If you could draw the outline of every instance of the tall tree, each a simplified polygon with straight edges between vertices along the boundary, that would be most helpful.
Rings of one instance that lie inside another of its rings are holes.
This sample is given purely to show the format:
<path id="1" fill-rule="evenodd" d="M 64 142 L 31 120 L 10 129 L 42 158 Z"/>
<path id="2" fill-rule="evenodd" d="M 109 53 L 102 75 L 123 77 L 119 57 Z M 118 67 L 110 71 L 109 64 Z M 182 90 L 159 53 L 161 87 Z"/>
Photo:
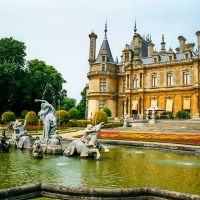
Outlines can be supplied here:
<path id="1" fill-rule="evenodd" d="M 9 38 L 4 38 L 0 39 L 0 64 L 4 64 L 8 63 L 10 64 L 14 64 L 19 67 L 23 67 L 25 65 L 25 61 L 26 51 L 25 53 L 26 48 L 25 44 L 22 42 L 16 40 L 11 37 Z"/>
<path id="2" fill-rule="evenodd" d="M 0 111 L 1 113 L 7 110 L 17 109 L 17 108 L 21 106 L 18 105 L 16 108 L 16 102 L 23 102 L 24 98 L 21 97 L 24 96 L 24 90 L 22 84 L 23 86 L 25 75 L 24 77 L 24 72 L 25 58 L 26 54 L 25 52 L 26 48 L 23 42 L 22 42 L 15 40 L 11 37 L 12 38 L 6 38 L 0 39 L 0 86 L 1 90 L 0 97 Z"/>
<path id="3" fill-rule="evenodd" d="M 32 86 L 31 91 L 31 98 L 30 105 L 31 109 L 38 109 L 38 106 L 35 107 L 35 103 L 34 100 L 37 99 L 44 99 L 55 106 L 57 109 L 58 105 L 58 100 L 60 101 L 64 98 L 66 97 L 66 92 L 67 91 L 62 88 L 63 83 L 67 83 L 66 82 L 60 73 L 52 66 L 46 65 L 44 61 L 41 61 L 37 59 L 28 62 L 27 67 L 28 74 L 29 80 Z"/>
<path id="4" fill-rule="evenodd" d="M 77 106 L 78 112 L 79 110 L 79 115 L 81 119 L 85 119 L 86 118 L 85 114 L 86 108 L 86 86 L 81 93 L 82 99 L 81 100 Z"/>
<path id="5" fill-rule="evenodd" d="M 61 101 L 60 108 L 68 111 L 72 108 L 76 106 L 76 99 L 67 97 L 65 98 Z"/>

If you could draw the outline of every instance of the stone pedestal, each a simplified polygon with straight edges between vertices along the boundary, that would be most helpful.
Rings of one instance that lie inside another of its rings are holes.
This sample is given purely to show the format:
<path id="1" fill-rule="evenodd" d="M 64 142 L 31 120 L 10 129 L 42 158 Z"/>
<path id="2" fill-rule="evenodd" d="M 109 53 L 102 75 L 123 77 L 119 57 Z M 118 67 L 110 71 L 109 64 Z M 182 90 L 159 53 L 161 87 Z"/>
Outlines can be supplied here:
<path id="1" fill-rule="evenodd" d="M 47 143 L 41 143 L 41 146 L 44 154 L 58 154 L 56 155 L 62 154 L 63 150 L 62 149 L 62 145 L 60 144 L 56 145 L 52 145 Z"/>

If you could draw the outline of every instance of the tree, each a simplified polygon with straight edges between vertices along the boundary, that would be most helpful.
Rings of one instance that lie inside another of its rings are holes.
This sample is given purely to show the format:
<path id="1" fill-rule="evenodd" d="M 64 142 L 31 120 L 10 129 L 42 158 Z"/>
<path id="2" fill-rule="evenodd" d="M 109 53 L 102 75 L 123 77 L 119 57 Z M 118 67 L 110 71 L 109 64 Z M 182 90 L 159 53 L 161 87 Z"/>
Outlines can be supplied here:
<path id="1" fill-rule="evenodd" d="M 70 119 L 79 119 L 79 110 L 78 112 L 77 108 L 74 107 L 70 109 L 69 112 Z"/>
<path id="2" fill-rule="evenodd" d="M 79 110 L 79 115 L 80 119 L 85 119 L 85 115 L 86 105 L 86 86 L 81 93 L 82 99 L 81 100 L 77 106 L 78 112 Z"/>
<path id="3" fill-rule="evenodd" d="M 23 67 L 25 64 L 25 60 L 26 52 L 25 54 L 26 47 L 24 43 L 13 39 L 12 37 L 8 38 L 2 38 L 0 41 L 0 64 L 4 64 L 8 63 L 10 64 L 14 64 L 19 67 Z"/>
<path id="4" fill-rule="evenodd" d="M 25 52 L 26 48 L 23 42 L 18 42 L 20 41 L 15 40 L 11 37 L 12 38 L 6 38 L 0 39 L 0 86 L 1 90 L 0 97 L 0 112 L 3 112 L 7 110 L 11 110 L 15 111 L 20 108 L 20 104 L 24 104 L 22 103 L 27 100 L 26 97 L 25 93 L 26 89 L 24 86 L 25 85 L 27 86 L 25 79 L 24 69 L 26 52 L 25 54 Z"/>
<path id="5" fill-rule="evenodd" d="M 36 110 L 40 108 L 35 106 L 37 106 L 34 101 L 36 99 L 44 99 L 48 101 L 50 103 L 56 108 L 58 108 L 58 100 L 61 101 L 66 97 L 66 92 L 67 91 L 62 88 L 63 83 L 66 83 L 61 74 L 52 66 L 46 65 L 45 61 L 41 61 L 36 59 L 28 62 L 27 67 L 28 77 L 30 85 L 31 83 L 31 88 L 30 93 L 31 99 L 29 103 L 29 107 L 30 106 L 29 110 Z"/>
<path id="6" fill-rule="evenodd" d="M 63 109 L 68 111 L 72 108 L 76 106 L 76 100 L 73 98 L 65 97 L 61 102 L 60 108 L 61 107 L 60 109 Z"/>

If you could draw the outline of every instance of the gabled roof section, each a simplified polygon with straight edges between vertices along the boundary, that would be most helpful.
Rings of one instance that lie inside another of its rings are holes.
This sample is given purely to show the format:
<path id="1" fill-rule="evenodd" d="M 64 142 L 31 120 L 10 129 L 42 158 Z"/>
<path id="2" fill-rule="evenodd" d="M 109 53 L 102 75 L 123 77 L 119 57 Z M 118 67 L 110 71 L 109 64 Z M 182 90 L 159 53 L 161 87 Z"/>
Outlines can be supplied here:
<path id="1" fill-rule="evenodd" d="M 114 63 L 114 62 L 110 48 L 107 38 L 107 21 L 105 27 L 104 33 L 105 32 L 104 40 L 103 41 L 99 52 L 96 60 L 95 63 L 100 63 L 102 60 L 101 56 L 104 55 L 108 56 L 107 57 L 107 62 L 109 62 Z"/>

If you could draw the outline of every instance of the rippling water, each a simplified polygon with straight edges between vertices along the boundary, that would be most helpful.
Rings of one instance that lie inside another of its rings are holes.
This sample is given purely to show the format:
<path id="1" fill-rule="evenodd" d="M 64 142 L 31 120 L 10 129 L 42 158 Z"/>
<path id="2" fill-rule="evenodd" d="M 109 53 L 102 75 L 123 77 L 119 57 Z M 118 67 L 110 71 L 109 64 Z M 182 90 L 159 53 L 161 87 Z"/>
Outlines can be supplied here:
<path id="1" fill-rule="evenodd" d="M 110 152 L 108 153 L 101 152 L 102 158 L 99 162 L 93 159 L 82 159 L 78 157 L 67 157 L 60 155 L 44 155 L 44 159 L 35 159 L 31 158 L 31 154 L 26 150 L 11 149 L 9 153 L 0 153 L 0 189 L 12 187 L 39 182 L 43 182 L 75 187 L 117 188 L 152 187 L 194 194 L 200 194 L 200 157 L 196 155 L 162 150 L 142 149 L 138 148 L 115 146 L 110 146 Z"/>

